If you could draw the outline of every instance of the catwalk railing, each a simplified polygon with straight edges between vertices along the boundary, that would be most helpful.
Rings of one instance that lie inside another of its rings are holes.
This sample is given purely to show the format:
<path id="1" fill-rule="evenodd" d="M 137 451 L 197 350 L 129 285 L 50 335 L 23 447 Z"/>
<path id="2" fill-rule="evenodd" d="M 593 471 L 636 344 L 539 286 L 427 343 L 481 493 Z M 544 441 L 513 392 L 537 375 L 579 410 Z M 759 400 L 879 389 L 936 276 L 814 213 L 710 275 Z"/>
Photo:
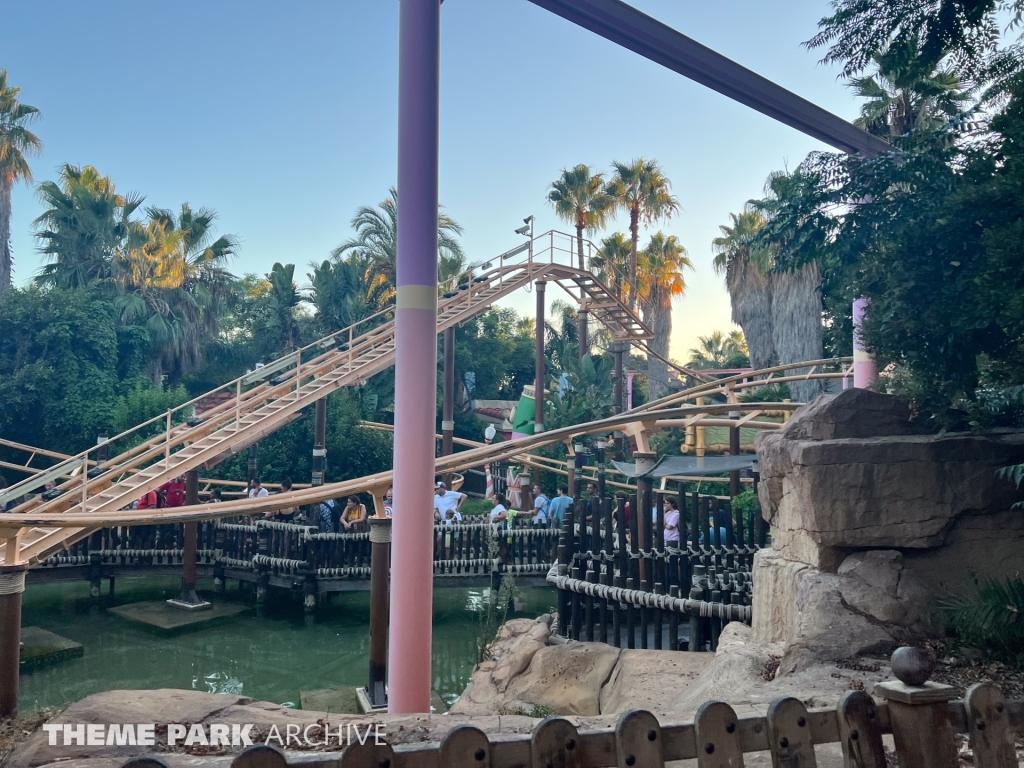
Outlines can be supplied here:
<path id="1" fill-rule="evenodd" d="M 301 754 L 302 740 L 296 737 L 286 753 L 277 747 L 273 736 L 239 754 L 231 763 L 232 768 L 285 768 L 289 766 L 333 766 L 345 768 L 542 768 L 557 766 L 580 768 L 661 768 L 672 761 L 695 760 L 697 768 L 743 768 L 746 754 L 770 752 L 772 765 L 812 768 L 818 764 L 815 745 L 840 744 L 845 768 L 885 768 L 894 764 L 916 768 L 959 768 L 961 755 L 980 768 L 1015 768 L 1018 764 L 1014 746 L 1017 733 L 1024 725 L 1024 701 L 1007 701 L 996 684 L 978 683 L 967 690 L 964 700 L 953 700 L 953 687 L 924 681 L 922 685 L 909 684 L 907 670 L 900 670 L 904 680 L 882 683 L 873 691 L 880 702 L 863 690 L 850 691 L 834 708 L 808 710 L 797 698 L 779 698 L 769 706 L 766 716 L 739 717 L 729 703 L 706 701 L 691 722 L 663 722 L 648 711 L 636 710 L 621 715 L 615 726 L 580 731 L 572 720 L 556 717 L 544 719 L 528 734 L 490 735 L 472 725 L 456 725 L 439 742 L 412 741 L 391 746 L 386 738 L 402 729 L 380 717 L 378 730 L 345 740 L 343 718 L 332 715 L 331 731 L 343 742 L 338 752 L 323 751 L 324 746 L 313 746 L 317 754 Z M 158 755 L 151 755 L 127 761 L 122 768 L 159 768 L 168 766 Z M 305 738 L 321 741 L 326 724 L 322 719 L 305 731 Z M 213 765 L 213 761 L 198 755 L 190 756 L 193 766 Z M 882 736 L 892 734 L 895 753 L 885 747 Z"/>
<path id="2" fill-rule="evenodd" d="M 693 651 L 716 650 L 721 629 L 730 621 L 751 622 L 752 583 L 751 574 L 754 553 L 765 543 L 766 530 L 758 510 L 749 520 L 728 499 L 696 493 L 674 497 L 687 504 L 679 510 L 678 541 L 665 541 L 666 505 L 659 503 L 654 513 L 650 488 L 644 488 L 639 496 L 614 500 L 578 502 L 566 516 L 559 544 L 558 573 L 549 575 L 547 580 L 559 589 L 559 606 L 563 635 L 574 640 L 598 641 L 629 648 L 680 649 L 681 621 L 686 623 L 688 634 L 686 649 Z M 637 509 L 649 511 L 641 516 L 632 512 Z"/>
<path id="3" fill-rule="evenodd" d="M 321 532 L 317 526 L 263 519 L 239 518 L 199 524 L 197 564 L 283 575 L 310 576 L 320 579 L 369 579 L 371 546 L 365 526 L 349 532 Z M 541 529 L 525 526 L 508 529 L 483 521 L 472 520 L 451 525 L 438 524 L 434 528 L 434 577 L 458 576 L 545 575 L 552 568 L 560 532 L 554 529 Z M 181 565 L 184 543 L 184 524 L 155 525 L 111 528 L 100 530 L 40 564 L 42 569 L 88 564 L 126 566 Z"/>

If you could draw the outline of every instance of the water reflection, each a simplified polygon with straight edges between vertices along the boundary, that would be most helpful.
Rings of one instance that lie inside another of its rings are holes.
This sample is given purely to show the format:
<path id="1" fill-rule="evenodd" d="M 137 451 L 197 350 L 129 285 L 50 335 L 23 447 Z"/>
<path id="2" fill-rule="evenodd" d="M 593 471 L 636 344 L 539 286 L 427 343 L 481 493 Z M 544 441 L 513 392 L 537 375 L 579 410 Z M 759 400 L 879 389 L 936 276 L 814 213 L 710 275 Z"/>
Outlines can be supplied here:
<path id="1" fill-rule="evenodd" d="M 166 635 L 126 621 L 94 606 L 85 581 L 30 585 L 25 593 L 23 626 L 38 626 L 84 644 L 84 657 L 21 675 L 21 703 L 25 706 L 63 705 L 100 691 L 123 689 L 183 688 L 216 693 L 241 694 L 290 706 L 299 706 L 301 691 L 365 684 L 368 671 L 369 631 L 369 597 L 367 591 L 335 594 L 330 604 L 317 610 L 313 623 L 306 622 L 301 602 L 282 595 L 258 617 L 254 608 L 221 623 L 174 635 Z M 487 628 L 486 621 L 491 590 L 437 589 L 434 594 L 433 647 L 433 685 L 448 703 L 454 701 L 466 685 Z M 116 600 L 119 604 L 177 596 L 179 579 L 171 578 L 118 578 Z M 557 600 L 551 588 L 521 588 L 524 610 L 516 616 L 534 616 L 550 611 Z M 224 600 L 243 603 L 250 595 L 241 595 L 233 588 Z"/>

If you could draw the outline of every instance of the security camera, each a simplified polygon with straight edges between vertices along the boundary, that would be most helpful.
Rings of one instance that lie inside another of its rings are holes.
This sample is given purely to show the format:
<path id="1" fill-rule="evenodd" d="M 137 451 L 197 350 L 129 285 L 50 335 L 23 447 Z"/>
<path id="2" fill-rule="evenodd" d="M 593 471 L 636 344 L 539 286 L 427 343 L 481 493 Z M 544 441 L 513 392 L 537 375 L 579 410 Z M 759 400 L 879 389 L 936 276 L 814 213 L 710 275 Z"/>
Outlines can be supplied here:
<path id="1" fill-rule="evenodd" d="M 522 227 L 515 230 L 516 234 L 524 235 L 524 236 L 529 234 L 530 228 L 528 224 Z"/>

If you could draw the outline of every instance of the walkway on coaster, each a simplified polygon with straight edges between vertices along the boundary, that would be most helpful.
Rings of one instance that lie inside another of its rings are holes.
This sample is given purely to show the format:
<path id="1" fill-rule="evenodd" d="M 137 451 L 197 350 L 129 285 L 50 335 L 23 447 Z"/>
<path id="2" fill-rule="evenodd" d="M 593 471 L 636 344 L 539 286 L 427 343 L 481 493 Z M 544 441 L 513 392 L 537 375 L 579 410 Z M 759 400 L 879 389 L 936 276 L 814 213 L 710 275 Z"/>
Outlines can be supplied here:
<path id="1" fill-rule="evenodd" d="M 302 410 L 341 387 L 359 384 L 395 364 L 395 328 L 392 306 L 113 438 L 109 442 L 138 440 L 138 444 L 89 470 L 85 482 L 78 474 L 59 484 L 63 494 L 48 502 L 35 498 L 12 510 L 17 516 L 31 513 L 32 519 L 44 520 L 53 515 L 70 515 L 57 526 L 29 524 L 28 518 L 5 518 L 0 526 L 4 563 L 36 563 L 91 533 L 87 525 L 68 525 L 70 520 L 103 522 L 117 520 L 123 507 L 169 480 L 202 465 L 212 467 L 297 418 Z M 539 281 L 556 283 L 620 340 L 636 343 L 654 337 L 648 327 L 594 275 L 572 266 L 571 235 L 550 231 L 471 270 L 482 270 L 464 283 L 451 282 L 441 286 L 437 312 L 437 333 L 468 321 L 511 293 Z M 90 464 L 97 447 L 50 467 L 46 472 L 13 485 L 0 495 L 0 500 L 18 498 Z M 175 425 L 205 401 L 217 404 L 182 424 Z M 162 424 L 161 434 L 147 438 L 147 432 Z"/>
<path id="2" fill-rule="evenodd" d="M 119 511 L 115 505 L 124 506 L 147 488 L 155 486 L 191 467 L 198 466 L 205 454 L 224 449 L 219 443 L 203 452 L 184 450 L 168 453 L 146 470 L 129 475 L 122 466 L 135 467 L 160 453 L 168 445 L 186 445 L 210 429 L 208 420 L 195 426 L 174 428 L 163 436 L 106 463 L 111 469 L 89 481 L 89 492 L 103 486 L 114 500 L 104 501 L 103 494 L 88 499 L 84 512 L 80 499 L 71 492 L 48 503 L 25 504 L 15 510 L 18 518 L 5 518 L 0 533 L 5 557 L 11 543 L 20 542 L 18 561 L 35 565 L 101 527 L 182 522 L 257 514 L 368 491 L 378 499 L 392 482 L 392 471 L 256 499 L 242 499 L 219 504 L 156 510 Z M 773 412 L 789 413 L 801 403 L 732 402 L 696 405 L 684 404 L 719 393 L 732 400 L 745 390 L 787 381 L 813 379 L 842 379 L 850 377 L 851 358 L 808 361 L 746 373 L 694 387 L 609 418 L 556 430 L 517 440 L 473 448 L 436 459 L 436 473 L 457 472 L 488 463 L 516 459 L 534 462 L 538 457 L 526 457 L 529 451 L 561 441 L 572 451 L 575 436 L 621 431 L 636 439 L 640 450 L 649 449 L 648 436 L 653 430 L 701 425 L 777 429 L 782 423 L 758 420 L 758 416 Z M 263 385 L 242 394 L 241 403 L 231 402 L 219 408 L 225 441 L 236 441 L 240 449 L 257 438 L 250 433 L 257 428 L 259 437 L 267 432 L 259 421 L 250 423 L 235 411 L 259 415 L 261 410 L 249 410 L 253 400 L 274 404 L 284 399 L 290 414 L 326 393 L 318 387 L 314 397 L 288 397 L 280 391 L 294 385 L 294 373 L 290 384 Z M 309 375 L 332 364 L 319 359 L 309 364 Z M 285 409 L 270 410 L 269 419 Z M 67 485 L 81 487 L 80 479 Z M 439 309 L 439 326 L 445 321 Z M 311 384 L 302 383 L 300 394 Z M 118 475 L 126 478 L 112 485 Z"/>

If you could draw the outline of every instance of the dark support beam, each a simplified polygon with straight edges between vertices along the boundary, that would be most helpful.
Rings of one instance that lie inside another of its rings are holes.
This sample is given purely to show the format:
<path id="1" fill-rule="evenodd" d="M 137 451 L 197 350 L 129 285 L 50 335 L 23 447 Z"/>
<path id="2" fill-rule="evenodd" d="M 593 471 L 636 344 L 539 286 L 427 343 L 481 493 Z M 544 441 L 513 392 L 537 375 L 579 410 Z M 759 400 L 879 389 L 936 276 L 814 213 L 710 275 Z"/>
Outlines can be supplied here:
<path id="1" fill-rule="evenodd" d="M 248 478 L 250 481 L 258 476 L 258 441 L 249 446 L 248 451 L 248 464 L 247 468 L 248 474 Z"/>
<path id="2" fill-rule="evenodd" d="M 392 520 L 388 518 L 371 517 L 369 520 L 371 548 L 370 627 L 369 677 L 366 689 L 367 698 L 373 708 L 386 707 L 388 626 L 389 606 L 389 581 Z"/>
<path id="3" fill-rule="evenodd" d="M 455 327 L 450 327 L 444 331 L 443 368 L 442 440 L 441 455 L 448 456 L 453 452 L 454 406 L 455 372 L 454 368 L 455 344 Z M 447 487 L 451 489 L 452 473 L 447 473 L 442 477 Z"/>
<path id="4" fill-rule="evenodd" d="M 844 152 L 872 157 L 892 149 L 891 145 L 733 61 L 619 0 L 530 0 L 535 4 L 659 64 Z"/>
<path id="5" fill-rule="evenodd" d="M 579 359 L 582 361 L 583 357 L 589 353 L 588 322 L 588 318 L 589 314 L 588 310 L 581 308 L 578 312 Z"/>
<path id="6" fill-rule="evenodd" d="M 176 601 L 171 601 L 174 606 L 193 608 L 210 605 L 196 594 L 196 581 L 197 555 L 198 522 L 192 521 L 184 523 L 184 534 L 182 584 L 180 595 Z M 185 472 L 185 504 L 190 506 L 199 504 L 198 479 L 198 468 Z"/>
<path id="7" fill-rule="evenodd" d="M 740 429 L 736 427 L 729 427 L 729 449 L 730 455 L 737 456 L 740 454 Z M 730 498 L 736 498 L 741 492 L 740 472 L 737 470 L 730 473 Z M 739 412 L 730 413 L 730 418 L 738 420 L 740 416 Z"/>
<path id="8" fill-rule="evenodd" d="M 312 459 L 311 485 L 315 487 L 323 485 L 325 480 L 326 450 L 325 446 L 326 432 L 326 411 L 327 401 L 325 397 L 316 401 L 315 408 L 314 431 L 314 443 Z M 308 512 L 308 524 L 313 525 L 319 525 L 318 516 L 318 504 L 314 503 L 310 505 Z"/>
<path id="9" fill-rule="evenodd" d="M 19 690 L 20 658 L 20 641 L 22 602 L 27 564 L 0 566 L 0 718 L 5 718 L 14 714 L 17 709 Z M 8 547 L 16 540 L 8 538 Z"/>

